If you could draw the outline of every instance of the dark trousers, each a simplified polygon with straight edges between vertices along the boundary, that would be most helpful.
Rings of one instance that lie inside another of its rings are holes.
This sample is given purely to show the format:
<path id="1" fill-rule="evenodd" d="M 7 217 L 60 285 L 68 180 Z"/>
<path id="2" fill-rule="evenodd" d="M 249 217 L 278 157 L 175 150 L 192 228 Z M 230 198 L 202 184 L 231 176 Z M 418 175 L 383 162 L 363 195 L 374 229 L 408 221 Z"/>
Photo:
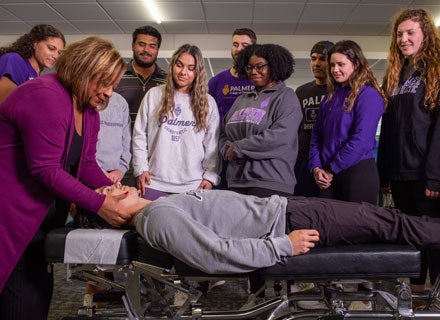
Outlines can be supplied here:
<path id="1" fill-rule="evenodd" d="M 129 168 L 123 177 L 121 181 L 122 184 L 128 186 L 134 187 L 137 188 L 136 178 L 132 175 L 134 174 L 133 169 L 132 162 L 130 162 L 130 164 Z"/>
<path id="2" fill-rule="evenodd" d="M 5 320 L 27 320 L 31 319 L 40 320 L 46 320 L 47 318 L 53 291 L 53 280 L 52 267 L 45 262 L 44 251 L 44 241 L 45 233 L 39 230 L 25 251 L 8 279 L 4 288 L 0 294 L 0 319 Z"/>
<path id="3" fill-rule="evenodd" d="M 316 246 L 329 246 L 341 244 L 354 244 L 375 242 L 404 244 L 408 244 L 420 249 L 432 246 L 440 249 L 440 219 L 425 216 L 419 217 L 404 215 L 400 210 L 380 207 L 367 203 L 355 203 L 329 199 L 294 197 L 290 197 L 288 203 L 286 211 L 287 215 L 287 232 L 302 229 L 317 229 L 320 235 L 320 239 Z"/>
<path id="4" fill-rule="evenodd" d="M 391 189 L 395 207 L 410 215 L 417 216 L 425 215 L 436 218 L 440 218 L 440 199 L 429 199 L 425 197 L 425 181 L 391 181 Z M 440 273 L 440 250 L 434 249 L 429 249 L 422 252 L 422 272 L 420 278 L 411 279 L 411 284 L 418 285 L 425 284 L 428 270 L 429 268 L 430 280 L 431 284 L 433 284 Z"/>
<path id="5" fill-rule="evenodd" d="M 373 158 L 360 161 L 360 162 L 355 165 L 339 173 L 334 175 L 330 188 L 319 190 L 317 196 L 321 198 L 336 199 L 353 202 L 368 202 L 373 204 L 377 203 L 380 188 L 379 177 L 375 161 Z"/>
<path id="6" fill-rule="evenodd" d="M 221 190 L 228 190 L 228 185 L 226 177 L 226 173 L 228 164 L 228 161 L 224 160 L 222 160 L 222 165 L 220 173 L 220 183 L 216 186 L 214 186 L 214 189 Z"/>
<path id="7" fill-rule="evenodd" d="M 0 294 L 0 320 L 47 320 L 48 314 L 53 292 L 53 273 L 52 266 L 45 261 L 44 244 L 46 234 L 50 230 L 64 225 L 67 217 L 67 211 L 70 204 L 63 202 L 59 202 L 49 209 L 47 216 L 29 244 L 14 269 Z"/>
<path id="8" fill-rule="evenodd" d="M 295 187 L 294 194 L 295 196 L 299 196 L 312 197 L 317 195 L 319 189 L 315 181 L 313 176 L 309 170 L 309 163 L 308 159 L 304 159 L 298 157 L 294 167 L 296 180 L 297 180 Z"/>

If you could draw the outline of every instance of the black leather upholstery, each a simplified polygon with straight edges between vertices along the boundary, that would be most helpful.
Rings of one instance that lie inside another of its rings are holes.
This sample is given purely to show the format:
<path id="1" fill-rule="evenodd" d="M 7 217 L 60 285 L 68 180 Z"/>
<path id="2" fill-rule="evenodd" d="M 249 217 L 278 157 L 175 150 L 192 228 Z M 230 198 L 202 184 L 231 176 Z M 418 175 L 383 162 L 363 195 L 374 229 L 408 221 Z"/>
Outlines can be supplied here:
<path id="1" fill-rule="evenodd" d="M 410 277 L 418 277 L 420 272 L 420 252 L 409 246 L 389 244 L 362 244 L 360 245 L 350 245 L 319 248 L 312 249 L 309 254 L 286 258 L 284 262 L 272 267 L 266 269 L 262 272 L 266 278 L 277 279 L 305 279 L 358 278 L 387 278 Z"/>
<path id="2" fill-rule="evenodd" d="M 312 249 L 309 254 L 285 258 L 283 263 L 262 270 L 263 276 L 268 279 L 278 280 L 289 279 L 306 279 L 311 280 L 328 279 L 361 278 L 372 279 L 410 277 L 418 277 L 420 272 L 420 251 L 408 246 L 389 244 L 364 244 L 360 245 L 352 245 L 317 248 Z M 131 261 L 135 260 L 167 268 L 174 264 L 179 274 L 186 276 L 208 276 L 193 268 L 189 267 L 180 261 L 173 259 L 170 255 L 153 249 L 140 238 L 135 231 L 128 231 L 123 237 L 118 256 L 117 264 L 127 264 Z M 63 263 L 65 242 L 67 233 L 74 229 L 68 228 L 53 229 L 47 236 L 45 245 L 47 262 Z M 225 275 L 235 277 L 241 275 Z"/>

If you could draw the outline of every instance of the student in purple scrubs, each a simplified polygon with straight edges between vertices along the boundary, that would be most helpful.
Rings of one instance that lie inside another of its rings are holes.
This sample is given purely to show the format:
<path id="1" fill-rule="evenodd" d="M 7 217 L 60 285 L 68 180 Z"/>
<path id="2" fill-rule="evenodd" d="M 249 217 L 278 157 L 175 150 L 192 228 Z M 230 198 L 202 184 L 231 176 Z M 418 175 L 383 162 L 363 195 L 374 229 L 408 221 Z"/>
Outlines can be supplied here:
<path id="1" fill-rule="evenodd" d="M 0 103 L 9 95 L 9 93 L 18 86 L 26 81 L 38 77 L 42 70 L 46 68 L 52 68 L 64 47 L 66 43 L 64 36 L 59 30 L 50 25 L 45 24 L 41 24 L 33 27 L 30 32 L 20 37 L 12 44 L 8 46 L 0 48 Z"/>

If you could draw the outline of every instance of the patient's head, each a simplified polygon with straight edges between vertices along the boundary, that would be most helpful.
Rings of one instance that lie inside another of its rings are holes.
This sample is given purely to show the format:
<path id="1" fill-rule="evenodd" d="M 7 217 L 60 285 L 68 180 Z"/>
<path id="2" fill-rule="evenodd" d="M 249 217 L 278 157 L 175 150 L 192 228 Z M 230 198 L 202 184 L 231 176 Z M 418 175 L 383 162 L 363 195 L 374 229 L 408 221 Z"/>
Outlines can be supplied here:
<path id="1" fill-rule="evenodd" d="M 149 204 L 151 201 L 141 198 L 139 190 L 133 187 L 123 185 L 119 182 L 110 186 L 106 186 L 95 190 L 97 192 L 101 194 L 112 196 L 121 199 L 120 202 L 121 205 L 128 208 L 132 208 L 134 206 L 140 209 Z"/>
<path id="2" fill-rule="evenodd" d="M 139 193 L 137 189 L 133 187 L 123 185 L 119 182 L 116 183 L 110 186 L 105 186 L 95 190 L 97 191 L 95 192 L 106 195 L 111 195 L 116 196 L 124 194 L 127 192 L 131 196 L 137 195 L 136 196 L 137 199 L 139 197 Z"/>
<path id="3" fill-rule="evenodd" d="M 97 193 L 115 197 L 119 200 L 120 209 L 126 209 L 131 212 L 138 212 L 150 203 L 151 201 L 140 198 L 138 190 L 135 188 L 121 185 L 121 183 L 115 183 L 114 185 L 102 187 L 95 190 Z M 97 214 L 81 207 L 78 206 L 73 218 L 73 226 L 76 228 L 90 228 L 94 229 L 109 228 L 114 228 L 112 226 Z M 129 227 L 129 221 L 127 224 L 119 227 Z"/>

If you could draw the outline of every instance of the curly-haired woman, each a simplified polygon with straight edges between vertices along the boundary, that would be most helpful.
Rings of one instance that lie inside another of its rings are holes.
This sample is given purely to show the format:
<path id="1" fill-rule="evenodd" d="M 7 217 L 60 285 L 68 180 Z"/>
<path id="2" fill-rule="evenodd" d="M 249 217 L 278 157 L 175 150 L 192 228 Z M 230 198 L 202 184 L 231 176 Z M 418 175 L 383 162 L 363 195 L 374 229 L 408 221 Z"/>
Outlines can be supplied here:
<path id="1" fill-rule="evenodd" d="M 132 143 L 133 147 L 133 166 L 138 188 L 146 199 L 153 200 L 164 195 L 198 189 L 210 189 L 219 182 L 218 169 L 218 150 L 219 116 L 215 100 L 208 93 L 205 67 L 200 49 L 194 45 L 184 44 L 173 53 L 168 69 L 168 73 L 165 85 L 155 87 L 149 90 L 142 101 L 134 126 Z"/>
<path id="2" fill-rule="evenodd" d="M 38 77 L 41 72 L 44 68 L 52 68 L 64 47 L 66 42 L 62 33 L 57 29 L 50 25 L 45 24 L 41 24 L 33 27 L 30 32 L 19 37 L 15 42 L 8 46 L 0 48 L 0 103 L 8 96 L 11 91 L 21 84 L 28 80 Z"/>
<path id="3" fill-rule="evenodd" d="M 439 118 L 440 106 L 440 38 L 431 15 L 423 9 L 405 9 L 398 13 L 394 20 L 388 57 L 388 64 L 384 78 L 383 88 L 389 100 L 387 110 L 383 116 L 378 154 L 378 165 L 382 188 L 386 191 L 391 191 L 395 206 L 408 214 L 440 217 L 440 123 Z M 411 279 L 412 291 L 423 291 L 428 267 L 430 271 L 430 279 L 432 284 L 440 273 L 440 252 L 436 250 L 429 250 L 422 260 L 422 276 L 418 279 Z"/>
<path id="4" fill-rule="evenodd" d="M 244 194 L 266 197 L 275 194 L 287 196 L 293 194 L 296 182 L 294 170 L 298 149 L 298 128 L 302 118 L 299 100 L 293 90 L 285 85 L 284 80 L 288 79 L 294 70 L 294 60 L 292 54 L 284 47 L 274 44 L 256 44 L 247 47 L 240 52 L 235 65 L 239 77 L 250 79 L 255 87 L 255 91 L 237 98 L 224 120 L 225 131 L 221 133 L 219 145 L 221 154 L 228 163 L 226 176 L 229 189 Z"/>

